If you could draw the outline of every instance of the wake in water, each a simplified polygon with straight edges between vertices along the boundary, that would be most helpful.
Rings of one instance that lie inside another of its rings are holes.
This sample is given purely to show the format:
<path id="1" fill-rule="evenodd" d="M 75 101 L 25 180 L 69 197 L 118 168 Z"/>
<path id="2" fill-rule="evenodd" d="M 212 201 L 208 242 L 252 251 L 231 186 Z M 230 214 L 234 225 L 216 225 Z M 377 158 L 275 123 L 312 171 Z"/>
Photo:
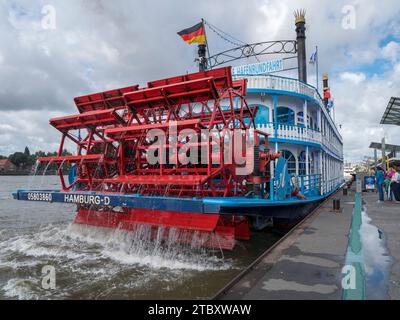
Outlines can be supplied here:
<path id="1" fill-rule="evenodd" d="M 101 251 L 102 255 L 121 263 L 143 265 L 156 269 L 164 268 L 173 270 L 178 269 L 186 269 L 199 271 L 212 270 L 225 270 L 232 267 L 231 262 L 220 258 L 215 254 L 211 254 L 211 251 L 189 245 L 184 246 L 178 244 L 173 232 L 169 232 L 172 236 L 166 241 L 164 241 L 164 229 L 159 227 L 156 238 L 152 238 L 152 233 L 151 226 L 145 225 L 139 226 L 135 232 L 129 232 L 124 230 L 94 227 L 86 225 L 71 224 L 67 231 L 68 237 L 77 241 L 100 244 L 105 248 Z"/>
<path id="2" fill-rule="evenodd" d="M 160 236 L 155 239 L 150 239 L 150 231 L 145 225 L 134 232 L 72 224 L 45 225 L 22 235 L 1 234 L 0 253 L 0 273 L 5 275 L 6 283 L 0 283 L 3 296 L 9 298 L 29 299 L 64 298 L 102 298 L 145 297 L 151 293 L 154 297 L 161 296 L 183 285 L 192 277 L 203 277 L 212 272 L 217 272 L 235 268 L 231 259 L 222 259 L 219 252 L 211 252 L 207 250 L 178 245 L 172 239 L 168 242 L 161 241 L 163 231 L 159 230 Z M 41 270 L 44 265 L 50 265 L 55 267 L 57 279 L 57 289 L 49 291 L 41 288 Z"/>

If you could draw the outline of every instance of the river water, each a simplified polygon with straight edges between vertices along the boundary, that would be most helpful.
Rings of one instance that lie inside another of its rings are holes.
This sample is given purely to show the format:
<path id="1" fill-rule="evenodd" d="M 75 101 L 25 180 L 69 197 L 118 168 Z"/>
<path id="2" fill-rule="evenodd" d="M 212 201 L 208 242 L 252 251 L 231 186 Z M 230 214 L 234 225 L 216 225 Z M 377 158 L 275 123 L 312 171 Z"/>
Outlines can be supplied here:
<path id="1" fill-rule="evenodd" d="M 54 203 L 52 204 L 27 201 L 17 201 L 12 199 L 11 192 L 20 189 L 59 189 L 58 177 L 53 176 L 0 176 L 0 299 L 198 299 L 212 297 L 219 289 L 236 275 L 266 249 L 278 240 L 280 236 L 271 231 L 253 232 L 251 241 L 240 242 L 232 252 L 216 250 L 194 249 L 177 245 L 163 246 L 135 241 L 131 233 L 80 226 L 71 224 L 75 214 L 75 205 Z M 45 287 L 42 283 L 47 265 L 55 271 L 55 289 Z"/>

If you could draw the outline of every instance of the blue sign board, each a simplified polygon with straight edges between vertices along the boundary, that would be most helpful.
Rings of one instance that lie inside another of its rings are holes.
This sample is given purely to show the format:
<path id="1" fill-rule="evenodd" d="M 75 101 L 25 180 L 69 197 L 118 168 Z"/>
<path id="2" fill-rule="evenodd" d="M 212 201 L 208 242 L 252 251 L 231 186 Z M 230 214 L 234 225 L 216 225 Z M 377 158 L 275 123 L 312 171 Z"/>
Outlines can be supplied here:
<path id="1" fill-rule="evenodd" d="M 375 177 L 373 176 L 364 176 L 364 181 L 365 189 L 368 190 L 374 190 L 375 188 Z"/>
<path id="2" fill-rule="evenodd" d="M 244 76 L 259 75 L 266 74 L 283 70 L 283 60 L 281 59 L 275 59 L 277 60 L 272 60 L 264 62 L 257 63 L 245 65 L 240 66 L 232 67 L 232 75 L 235 76 Z"/>

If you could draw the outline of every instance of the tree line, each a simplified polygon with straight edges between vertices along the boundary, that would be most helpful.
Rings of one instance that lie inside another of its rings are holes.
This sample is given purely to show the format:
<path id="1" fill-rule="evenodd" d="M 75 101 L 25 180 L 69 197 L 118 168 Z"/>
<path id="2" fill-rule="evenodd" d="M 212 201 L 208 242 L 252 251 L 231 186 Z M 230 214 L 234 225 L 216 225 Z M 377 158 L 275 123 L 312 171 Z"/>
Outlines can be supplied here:
<path id="1" fill-rule="evenodd" d="M 19 169 L 30 169 L 36 162 L 39 157 L 43 157 L 56 156 L 58 155 L 58 152 L 50 152 L 38 151 L 32 154 L 30 152 L 29 148 L 26 146 L 23 152 L 16 152 L 7 156 L 9 157 L 0 155 L 0 159 L 7 159 L 12 163 Z M 65 149 L 64 149 L 62 153 L 62 155 L 72 155 L 72 153 L 71 153 Z"/>

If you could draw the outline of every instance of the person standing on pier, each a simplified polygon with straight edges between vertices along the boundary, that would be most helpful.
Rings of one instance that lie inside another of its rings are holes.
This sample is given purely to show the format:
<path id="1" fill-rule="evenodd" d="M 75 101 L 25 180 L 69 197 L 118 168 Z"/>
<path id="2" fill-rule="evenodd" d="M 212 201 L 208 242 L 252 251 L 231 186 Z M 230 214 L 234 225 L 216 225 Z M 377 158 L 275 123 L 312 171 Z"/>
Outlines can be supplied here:
<path id="1" fill-rule="evenodd" d="M 393 167 L 394 171 L 394 173 L 391 179 L 390 188 L 392 190 L 393 196 L 395 201 L 400 202 L 400 175 L 397 167 Z"/>
<path id="2" fill-rule="evenodd" d="M 393 199 L 392 191 L 390 187 L 391 179 L 394 173 L 394 171 L 392 167 L 389 167 L 389 168 L 385 175 L 385 185 L 387 197 L 387 199 L 392 201 Z"/>
<path id="3" fill-rule="evenodd" d="M 377 168 L 376 175 L 375 173 L 377 187 L 379 195 L 379 202 L 384 201 L 384 186 L 385 174 L 383 170 L 379 165 Z"/>

